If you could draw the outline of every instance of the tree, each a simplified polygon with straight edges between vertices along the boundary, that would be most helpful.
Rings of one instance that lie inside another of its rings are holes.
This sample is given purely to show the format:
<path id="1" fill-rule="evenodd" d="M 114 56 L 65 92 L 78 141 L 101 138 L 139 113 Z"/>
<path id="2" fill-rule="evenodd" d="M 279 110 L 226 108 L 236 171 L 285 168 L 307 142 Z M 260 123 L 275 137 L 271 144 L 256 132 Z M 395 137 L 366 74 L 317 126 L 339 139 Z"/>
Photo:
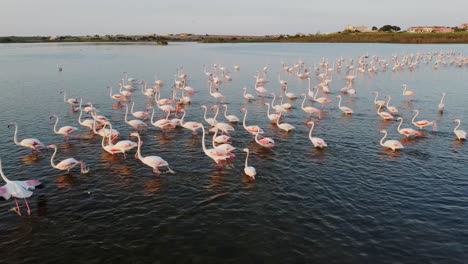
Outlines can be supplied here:
<path id="1" fill-rule="evenodd" d="M 396 26 L 389 25 L 385 25 L 379 29 L 379 31 L 388 32 L 400 31 L 401 29 L 400 27 Z"/>
<path id="2" fill-rule="evenodd" d="M 372 29 L 374 31 L 379 29 L 375 26 L 373 26 Z"/>

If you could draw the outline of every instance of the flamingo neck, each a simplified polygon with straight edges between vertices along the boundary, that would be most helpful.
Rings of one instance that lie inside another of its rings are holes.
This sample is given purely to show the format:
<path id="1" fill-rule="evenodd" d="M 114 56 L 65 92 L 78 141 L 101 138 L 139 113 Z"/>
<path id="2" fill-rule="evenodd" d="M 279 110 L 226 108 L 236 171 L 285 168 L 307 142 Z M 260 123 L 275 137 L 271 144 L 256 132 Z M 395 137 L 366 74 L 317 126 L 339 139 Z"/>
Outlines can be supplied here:
<path id="1" fill-rule="evenodd" d="M 142 157 L 141 152 L 141 141 L 139 133 L 137 136 L 138 140 L 138 144 L 137 149 L 138 159 L 142 160 L 144 157 Z"/>
<path id="2" fill-rule="evenodd" d="M 132 102 L 131 113 L 133 114 L 134 113 L 134 109 L 135 101 Z"/>
<path id="3" fill-rule="evenodd" d="M 245 129 L 247 127 L 246 124 L 247 109 L 245 109 L 243 120 L 243 125 Z"/>
<path id="4" fill-rule="evenodd" d="M 419 115 L 419 111 L 416 110 L 416 113 L 412 119 L 412 122 L 414 125 L 416 117 Z"/>
<path id="5" fill-rule="evenodd" d="M 224 115 L 226 119 L 227 117 L 227 107 L 225 107 Z"/>
<path id="6" fill-rule="evenodd" d="M 154 124 L 155 123 L 154 120 L 154 115 L 155 111 L 153 106 L 153 108 L 151 118 L 151 123 Z"/>
<path id="7" fill-rule="evenodd" d="M 217 117 L 219 113 L 219 107 L 216 107 L 216 113 L 214 117 L 212 118 L 216 120 Z"/>
<path id="8" fill-rule="evenodd" d="M 105 147 L 104 142 L 106 138 L 107 138 L 105 134 L 102 136 L 101 146 L 104 148 Z M 101 129 L 104 131 L 105 131 L 104 128 L 105 130 L 105 126 Z M 94 128 L 94 132 L 97 133 L 95 129 Z"/>
<path id="9" fill-rule="evenodd" d="M 249 151 L 245 152 L 247 153 L 245 161 L 245 168 L 249 167 L 248 166 L 248 163 Z"/>
<path id="10" fill-rule="evenodd" d="M 66 92 L 65 91 L 63 92 L 64 96 L 64 102 L 67 102 L 66 97 Z"/>
<path id="11" fill-rule="evenodd" d="M 440 103 L 441 104 L 443 104 L 444 99 L 446 95 L 445 92 L 442 96 Z"/>
<path id="12" fill-rule="evenodd" d="M 340 95 L 338 105 L 340 109 L 341 107 L 342 97 Z"/>
<path id="13" fill-rule="evenodd" d="M 202 132 L 202 146 L 203 150 L 205 153 L 206 155 L 208 151 L 207 150 L 205 144 L 205 129 L 203 124 L 201 124 Z"/>
<path id="14" fill-rule="evenodd" d="M 80 114 L 78 120 L 79 123 L 82 124 L 84 123 L 81 121 L 81 119 L 83 111 L 83 109 L 81 107 L 81 101 L 80 104 Z"/>
<path id="15" fill-rule="evenodd" d="M 110 90 L 109 88 L 110 92 L 109 95 L 112 99 L 112 86 L 109 86 Z"/>
<path id="16" fill-rule="evenodd" d="M 384 139 L 387 137 L 387 133 L 385 130 L 384 135 L 380 141 L 380 145 L 384 146 L 383 141 L 384 143 Z"/>
<path id="17" fill-rule="evenodd" d="M 314 98 L 312 99 L 317 100 L 318 91 L 318 87 L 317 86 L 316 91 L 314 95 Z"/>
<path id="18" fill-rule="evenodd" d="M 215 141 L 216 136 L 217 138 L 218 129 L 215 129 L 215 132 L 213 136 L 213 141 L 212 142 L 213 148 L 216 148 Z"/>
<path id="19" fill-rule="evenodd" d="M 267 104 L 267 115 L 270 116 L 270 104 Z"/>
<path id="20" fill-rule="evenodd" d="M 455 121 L 459 123 L 458 124 L 454 129 L 454 133 L 457 129 L 458 131 L 459 126 L 460 128 L 461 122 L 460 120 Z"/>
<path id="21" fill-rule="evenodd" d="M 56 118 L 56 122 L 55 123 L 54 128 L 53 128 L 55 133 L 58 134 L 57 125 L 59 120 L 58 116 L 54 117 Z"/>
<path id="22" fill-rule="evenodd" d="M 376 94 L 374 99 L 374 103 L 377 103 L 378 92 L 374 93 Z"/>
<path id="23" fill-rule="evenodd" d="M 4 175 L 2 168 L 2 164 L 0 159 L 0 174 L 4 181 L 8 183 L 9 182 L 11 181 Z"/>
<path id="24" fill-rule="evenodd" d="M 401 129 L 400 128 L 403 122 L 403 118 L 401 118 L 400 121 L 399 126 L 398 124 L 397 130 L 400 132 Z"/>
<path id="25" fill-rule="evenodd" d="M 276 121 L 277 126 L 279 126 L 279 119 L 281 118 L 282 112 L 281 110 L 279 114 L 279 115 Z"/>
<path id="26" fill-rule="evenodd" d="M 309 132 L 309 139 L 312 140 L 312 132 L 314 128 L 314 123 L 313 123 Z"/>
<path id="27" fill-rule="evenodd" d="M 274 92 L 273 94 L 273 100 L 272 98 L 271 106 L 273 107 L 276 105 L 274 103 L 276 98 L 276 94 Z"/>
<path id="28" fill-rule="evenodd" d="M 17 145 L 19 145 L 19 142 L 17 140 L 17 132 L 18 130 L 16 122 L 14 123 L 15 125 L 14 139 L 14 143 Z"/>
<path id="29" fill-rule="evenodd" d="M 304 95 L 304 97 L 301 107 L 304 111 L 304 106 L 306 99 L 306 95 Z"/>
<path id="30" fill-rule="evenodd" d="M 244 90 L 244 95 L 243 93 L 244 97 L 246 97 L 246 93 L 247 89 L 245 87 Z"/>
<path id="31" fill-rule="evenodd" d="M 184 123 L 183 122 L 184 118 L 186 114 L 186 112 L 185 110 L 180 120 L 180 124 L 182 127 Z"/>
<path id="32" fill-rule="evenodd" d="M 207 117 L 206 116 L 207 112 L 207 108 L 206 107 L 202 107 L 204 108 L 204 117 L 205 121 L 207 121 Z"/>
<path id="33" fill-rule="evenodd" d="M 389 107 L 389 103 L 391 99 L 391 97 L 388 97 L 388 102 L 387 100 L 386 107 L 388 108 Z"/>
<path id="34" fill-rule="evenodd" d="M 125 122 L 128 123 L 128 107 L 126 104 L 126 111 L 125 118 Z"/>
<path id="35" fill-rule="evenodd" d="M 53 168 L 56 168 L 56 166 L 53 160 L 54 160 L 54 158 L 57 152 L 57 146 L 54 147 L 54 152 L 50 160 L 50 163 Z"/>

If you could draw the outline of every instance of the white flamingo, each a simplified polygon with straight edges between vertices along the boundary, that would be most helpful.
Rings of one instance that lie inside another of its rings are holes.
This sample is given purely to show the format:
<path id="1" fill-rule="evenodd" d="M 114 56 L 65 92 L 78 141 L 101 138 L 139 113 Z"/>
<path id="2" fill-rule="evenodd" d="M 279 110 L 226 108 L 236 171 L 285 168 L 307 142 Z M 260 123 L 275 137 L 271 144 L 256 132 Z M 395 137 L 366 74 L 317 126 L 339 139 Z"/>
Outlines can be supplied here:
<path id="1" fill-rule="evenodd" d="M 131 133 L 131 136 L 134 136 L 138 138 L 138 142 L 137 151 L 135 155 L 135 157 L 141 161 L 144 164 L 152 168 L 154 173 L 159 175 L 162 172 L 157 168 L 163 167 L 167 167 L 168 171 L 169 172 L 173 174 L 174 174 L 174 172 L 169 166 L 168 162 L 163 159 L 159 156 L 149 156 L 143 157 L 141 154 L 141 145 L 144 143 L 141 140 L 139 133 Z"/>
<path id="2" fill-rule="evenodd" d="M 404 128 L 402 129 L 400 128 L 403 122 L 403 118 L 402 117 L 398 117 L 397 120 L 401 121 L 400 122 L 397 128 L 397 131 L 401 134 L 407 136 L 405 137 L 420 136 L 423 134 L 421 132 L 414 130 L 416 129 L 408 128 Z"/>
<path id="3" fill-rule="evenodd" d="M 442 92 L 442 96 L 439 104 L 438 107 L 439 112 L 443 112 L 444 110 L 445 105 L 444 103 L 444 99 L 446 95 L 445 91 L 443 94 Z"/>
<path id="4" fill-rule="evenodd" d="M 24 199 L 25 204 L 27 208 L 28 215 L 30 215 L 31 211 L 26 199 L 32 196 L 33 192 L 30 190 L 34 190 L 36 186 L 41 185 L 40 181 L 35 179 L 22 181 L 13 181 L 8 179 L 5 175 L 2 169 L 2 162 L 0 158 L 0 174 L 2 178 L 6 183 L 6 184 L 0 187 L 0 195 L 6 200 L 11 199 L 9 198 L 14 197 L 16 205 L 16 213 L 21 216 L 21 214 L 17 198 Z"/>
<path id="5" fill-rule="evenodd" d="M 246 156 L 245 162 L 244 173 L 251 178 L 255 180 L 256 173 L 256 169 L 253 167 L 252 166 L 248 166 L 249 149 L 248 148 L 244 148 L 243 151 L 247 153 Z"/>
<path id="6" fill-rule="evenodd" d="M 311 126 L 311 128 L 309 132 L 309 138 L 313 145 L 317 148 L 323 148 L 328 146 L 326 142 L 321 138 L 317 137 L 312 137 L 312 132 L 314 128 L 315 124 L 314 121 L 310 121 L 306 124 L 310 124 Z"/>
<path id="7" fill-rule="evenodd" d="M 258 126 L 257 125 L 253 125 L 247 126 L 246 124 L 246 120 L 247 114 L 248 112 L 246 108 L 242 108 L 241 111 L 242 112 L 244 112 L 243 125 L 244 129 L 248 132 L 254 135 L 258 134 L 259 133 L 263 134 L 264 133 L 262 129 Z"/>
<path id="8" fill-rule="evenodd" d="M 15 122 L 10 124 L 9 123 L 8 127 L 14 126 L 15 127 L 14 138 L 13 138 L 16 145 L 28 148 L 30 148 L 32 154 L 33 151 L 42 152 L 38 149 L 42 147 L 45 147 L 43 143 L 41 143 L 38 139 L 34 138 L 27 138 L 22 140 L 18 142 L 17 137 L 18 128 L 17 127 L 17 123 Z"/>
<path id="9" fill-rule="evenodd" d="M 126 107 L 126 112 L 124 121 L 129 125 L 138 131 L 142 130 L 145 127 L 147 127 L 147 124 L 142 121 L 137 119 L 131 120 L 129 122 L 128 117 L 128 109 L 129 111 L 127 104 Z"/>
<path id="10" fill-rule="evenodd" d="M 401 143 L 400 141 L 396 140 L 388 140 L 384 141 L 384 140 L 387 136 L 387 132 L 386 130 L 382 130 L 379 132 L 384 134 L 384 135 L 380 141 L 380 145 L 387 148 L 392 149 L 392 151 L 398 150 L 399 149 L 403 149 L 404 147 Z"/>
<path id="11" fill-rule="evenodd" d="M 57 134 L 64 135 L 65 139 L 68 140 L 70 136 L 69 135 L 75 131 L 79 130 L 78 129 L 78 128 L 71 126 L 64 126 L 57 130 L 57 126 L 59 119 L 60 118 L 56 115 L 54 114 L 49 118 L 51 119 L 55 118 L 56 120 L 55 124 L 53 128 L 54 133 Z"/>
<path id="12" fill-rule="evenodd" d="M 458 123 L 456 127 L 453 129 L 455 130 L 453 130 L 458 140 L 466 140 L 467 132 L 463 130 L 461 130 L 457 129 L 459 128 L 461 124 L 461 120 L 459 119 L 455 119 L 454 122 Z"/>
<path id="13" fill-rule="evenodd" d="M 354 112 L 351 108 L 345 106 L 341 106 L 341 103 L 342 99 L 341 95 L 338 95 L 337 98 L 339 98 L 338 106 L 341 111 L 346 115 L 351 114 L 355 113 Z"/>
<path id="14" fill-rule="evenodd" d="M 228 107 L 225 103 L 223 106 L 224 110 L 225 108 L 224 115 L 225 117 L 228 121 L 233 123 L 238 122 L 240 121 L 238 117 L 234 115 L 227 115 L 227 109 Z"/>
<path id="15" fill-rule="evenodd" d="M 276 123 L 278 127 L 279 128 L 287 132 L 291 131 L 292 130 L 296 128 L 292 125 L 288 123 L 281 123 L 280 125 L 279 121 L 281 117 L 282 112 L 280 112 L 280 116 L 277 120 Z"/>
<path id="16" fill-rule="evenodd" d="M 63 160 L 57 164 L 54 163 L 54 158 L 57 152 L 57 146 L 55 145 L 50 145 L 46 147 L 49 148 L 53 148 L 54 152 L 51 158 L 50 163 L 52 167 L 57 169 L 60 170 L 65 170 L 68 172 L 75 167 L 75 166 L 80 165 L 80 170 L 81 174 L 85 174 L 89 172 L 89 169 L 83 161 L 78 161 L 74 158 L 70 158 Z"/>

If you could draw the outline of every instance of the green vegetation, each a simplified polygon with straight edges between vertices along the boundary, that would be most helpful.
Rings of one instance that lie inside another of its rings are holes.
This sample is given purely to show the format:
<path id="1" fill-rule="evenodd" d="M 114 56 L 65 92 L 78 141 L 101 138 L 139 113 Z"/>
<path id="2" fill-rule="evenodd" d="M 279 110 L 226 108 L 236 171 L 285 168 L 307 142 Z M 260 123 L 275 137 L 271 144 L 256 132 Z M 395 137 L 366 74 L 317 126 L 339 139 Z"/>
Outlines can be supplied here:
<path id="1" fill-rule="evenodd" d="M 166 45 L 170 42 L 181 42 L 185 41 L 207 43 L 223 43 L 276 42 L 313 43 L 319 42 L 338 43 L 391 43 L 414 44 L 446 44 L 451 43 L 468 44 L 468 31 L 460 31 L 453 33 L 420 33 L 394 32 L 398 27 L 389 25 L 385 25 L 376 32 L 340 32 L 329 34 L 319 34 L 321 33 L 306 35 L 298 34 L 294 35 L 258 36 L 205 35 L 199 35 L 185 34 L 160 36 L 156 35 L 109 35 L 101 36 L 97 35 L 91 36 L 61 36 L 52 40 L 48 37 L 37 36 L 35 37 L 17 37 L 13 36 L 5 37 L 0 37 L 0 43 L 15 43 L 66 42 L 144 42 L 153 43 L 159 45 Z M 390 32 L 383 32 L 388 29 Z"/>

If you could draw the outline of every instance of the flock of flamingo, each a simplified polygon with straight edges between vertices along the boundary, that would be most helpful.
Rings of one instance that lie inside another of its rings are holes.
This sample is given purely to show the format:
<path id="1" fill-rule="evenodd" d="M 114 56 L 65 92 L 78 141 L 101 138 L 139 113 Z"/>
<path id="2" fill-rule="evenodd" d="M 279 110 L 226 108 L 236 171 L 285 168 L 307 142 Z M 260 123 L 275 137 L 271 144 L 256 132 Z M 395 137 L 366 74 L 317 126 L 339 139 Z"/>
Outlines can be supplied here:
<path id="1" fill-rule="evenodd" d="M 413 70 L 423 63 L 433 63 L 435 70 L 441 65 L 453 65 L 458 68 L 468 65 L 468 58 L 452 52 L 428 52 L 411 55 L 393 55 L 389 61 L 377 56 L 363 55 L 356 60 L 340 58 L 331 64 L 324 57 L 318 65 L 307 66 L 302 60 L 290 65 L 282 63 L 282 71 L 278 73 L 279 93 L 269 92 L 266 87 L 271 80 L 268 76 L 268 65 L 255 74 L 254 88 L 257 95 L 250 94 L 247 87 L 242 88 L 246 106 L 240 110 L 243 114 L 242 118 L 228 112 L 228 104 L 225 103 L 226 97 L 222 92 L 223 84 L 232 81 L 228 68 L 215 64 L 208 69 L 205 65 L 203 70 L 207 80 L 207 91 L 216 103 L 212 107 L 200 106 L 204 111 L 203 118 L 206 123 L 185 120 L 186 115 L 196 91 L 189 84 L 189 78 L 182 68 L 177 70 L 172 88 L 172 98 L 161 98 L 161 92 L 165 86 L 162 80 L 157 79 L 151 84 L 128 77 L 126 72 L 119 84 L 119 93 L 113 93 L 113 86 L 108 86 L 109 96 L 119 107 L 125 107 L 124 121 L 134 131 L 129 135 L 137 140 L 119 140 L 120 135 L 107 117 L 101 115 L 91 102 L 84 104 L 82 98 L 67 98 L 66 92 L 62 91 L 64 102 L 70 105 L 73 112 L 78 113 L 78 123 L 93 133 L 102 137 L 101 144 L 102 149 L 112 155 L 123 154 L 123 160 L 132 149 L 136 149 L 135 158 L 152 169 L 155 174 L 161 174 L 160 168 L 165 168 L 166 173 L 174 173 L 166 160 L 157 155 L 143 156 L 142 152 L 143 142 L 140 136 L 151 124 L 166 133 L 178 127 L 189 130 L 195 135 L 201 130 L 202 148 L 204 153 L 215 162 L 219 169 L 229 164 L 236 156 L 233 152 L 236 148 L 231 145 L 231 133 L 235 132 L 234 124 L 242 122 L 242 126 L 257 144 L 264 148 L 274 148 L 276 144 L 274 138 L 265 136 L 265 130 L 257 125 L 247 124 L 248 103 L 261 97 L 265 100 L 271 95 L 272 101 L 265 103 L 267 119 L 287 134 L 297 128 L 285 120 L 284 113 L 295 111 L 293 105 L 297 98 L 301 104 L 300 108 L 308 117 L 305 123 L 310 125 L 308 136 L 313 146 L 320 149 L 329 147 L 324 139 L 312 135 L 315 125 L 312 116 L 321 119 L 325 107 L 334 102 L 329 98 L 334 72 L 346 71 L 346 86 L 339 91 L 342 95 L 336 95 L 338 109 L 348 116 L 355 114 L 352 108 L 341 105 L 344 96 L 355 96 L 356 92 L 355 81 L 359 74 L 390 70 L 394 71 Z M 411 123 L 417 128 L 401 128 L 404 121 L 396 107 L 390 105 L 391 96 L 386 96 L 387 100 L 379 100 L 379 93 L 375 92 L 374 102 L 377 116 L 383 120 L 399 120 L 397 131 L 408 138 L 421 137 L 423 129 L 429 126 L 436 127 L 436 121 L 416 120 L 421 111 L 415 109 Z M 37 138 L 17 139 L 18 123 L 10 123 L 8 127 L 14 127 L 13 141 L 16 145 L 30 149 L 35 155 L 44 155 L 44 149 L 54 149 L 49 162 L 52 168 L 69 172 L 77 166 L 82 174 L 90 170 L 84 161 L 68 158 L 56 163 L 55 159 L 58 149 L 56 145 L 45 145 Z M 26 199 L 32 195 L 32 190 L 41 183 L 37 180 L 13 181 L 8 179 L 3 172 L 0 159 L 0 173 L 6 184 L 0 188 L 0 195 L 7 199 L 14 197 L 16 205 L 14 211 L 21 216 L 17 198 L 24 200 L 29 216 L 30 208 Z M 59 126 L 59 115 L 52 114 L 49 118 L 56 120 L 52 130 L 55 134 L 62 135 L 65 141 L 72 140 L 79 129 L 73 126 Z M 288 75 L 308 82 L 308 89 L 299 94 L 295 94 L 288 90 L 288 82 L 282 79 L 282 75 Z M 383 135 L 379 145 L 394 151 L 405 148 L 399 140 L 387 140 L 387 130 L 380 130 Z M 153 107 L 135 112 L 135 103 L 133 99 L 139 92 L 151 100 Z M 254 181 L 257 173 L 255 167 L 249 165 L 249 148 L 242 148 L 246 154 L 245 158 L 244 173 Z M 452 130 L 458 140 L 466 140 L 466 132 L 459 129 L 462 120 L 455 118 L 456 127 Z M 414 100 L 416 94 L 403 83 L 402 95 L 405 100 Z M 443 114 L 445 93 L 443 93 L 437 109 Z M 209 148 L 205 141 L 208 133 L 214 133 Z M 154 120 L 157 110 L 164 114 L 164 118 Z M 208 109 L 216 113 L 212 117 L 208 117 Z M 218 118 L 219 112 L 223 111 L 224 121 Z M 241 70 L 237 65 L 233 67 L 234 73 Z M 318 83 L 312 87 L 312 80 Z M 129 113 L 134 117 L 130 121 Z M 289 102 L 283 102 L 286 97 Z M 314 107 L 314 102 L 320 106 Z M 88 117 L 83 119 L 84 113 Z"/>

